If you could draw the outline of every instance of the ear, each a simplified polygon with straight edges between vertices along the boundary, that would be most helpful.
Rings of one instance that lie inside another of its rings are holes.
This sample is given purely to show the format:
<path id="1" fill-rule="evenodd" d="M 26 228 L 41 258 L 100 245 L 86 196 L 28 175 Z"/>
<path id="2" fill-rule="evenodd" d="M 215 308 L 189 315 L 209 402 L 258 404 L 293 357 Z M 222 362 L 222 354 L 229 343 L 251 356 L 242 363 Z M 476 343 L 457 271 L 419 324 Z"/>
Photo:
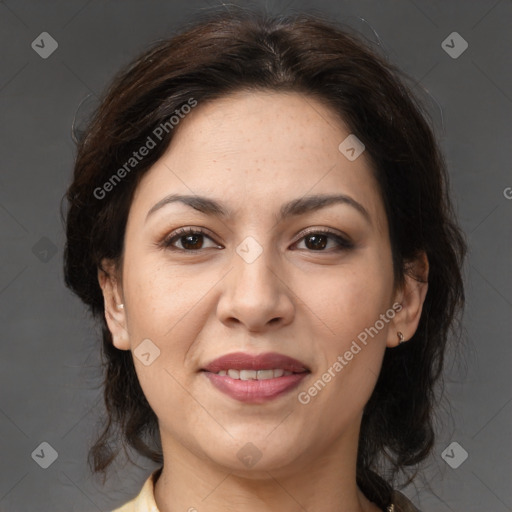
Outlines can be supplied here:
<path id="1" fill-rule="evenodd" d="M 126 322 L 126 313 L 125 308 L 120 306 L 124 303 L 122 289 L 116 266 L 111 260 L 104 259 L 101 266 L 98 270 L 98 280 L 103 293 L 105 309 L 105 316 L 108 327 L 112 335 L 114 346 L 121 350 L 130 350 L 130 345 Z"/>
<path id="2" fill-rule="evenodd" d="M 428 290 L 428 283 L 429 265 L 426 253 L 423 250 L 415 259 L 407 263 L 407 267 L 408 271 L 405 276 L 405 284 L 395 295 L 395 302 L 402 306 L 401 310 L 396 309 L 397 312 L 391 323 L 388 333 L 387 342 L 387 347 L 396 347 L 399 343 L 398 331 L 403 334 L 403 341 L 407 342 L 415 333 L 419 323 L 425 298 Z M 416 279 L 408 274 L 412 274 Z"/>

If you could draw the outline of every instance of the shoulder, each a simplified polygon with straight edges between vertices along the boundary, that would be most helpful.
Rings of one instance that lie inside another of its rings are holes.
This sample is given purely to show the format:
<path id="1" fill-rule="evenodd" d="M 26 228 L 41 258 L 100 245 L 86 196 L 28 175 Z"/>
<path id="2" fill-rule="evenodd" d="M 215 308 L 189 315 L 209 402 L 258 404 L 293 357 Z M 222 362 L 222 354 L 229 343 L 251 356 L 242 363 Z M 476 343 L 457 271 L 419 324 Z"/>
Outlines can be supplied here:
<path id="1" fill-rule="evenodd" d="M 416 507 L 414 505 L 406 496 L 397 490 L 392 490 L 392 501 L 393 507 L 388 508 L 392 512 L 420 512 L 420 510 Z"/>
<path id="2" fill-rule="evenodd" d="M 138 495 L 122 506 L 112 511 L 113 512 L 159 512 L 154 497 L 154 485 L 160 474 L 163 468 L 159 468 L 150 475 L 144 483 Z"/>

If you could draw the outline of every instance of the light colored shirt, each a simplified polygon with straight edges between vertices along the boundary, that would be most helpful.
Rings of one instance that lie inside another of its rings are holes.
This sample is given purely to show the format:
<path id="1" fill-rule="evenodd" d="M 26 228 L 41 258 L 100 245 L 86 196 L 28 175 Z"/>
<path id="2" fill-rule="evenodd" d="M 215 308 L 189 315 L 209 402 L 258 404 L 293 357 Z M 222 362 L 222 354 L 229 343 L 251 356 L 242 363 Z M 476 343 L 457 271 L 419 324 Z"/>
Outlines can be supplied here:
<path id="1" fill-rule="evenodd" d="M 111 512 L 159 512 L 158 508 L 157 508 L 154 496 L 154 485 L 162 469 L 163 468 L 158 468 L 148 477 L 138 495 L 130 501 Z"/>
<path id="2" fill-rule="evenodd" d="M 120 507 L 111 512 L 160 512 L 156 505 L 154 494 L 154 486 L 163 468 L 158 468 L 148 477 L 138 495 L 130 501 Z M 403 494 L 396 490 L 393 490 L 393 505 L 387 508 L 389 512 L 420 512 Z"/>

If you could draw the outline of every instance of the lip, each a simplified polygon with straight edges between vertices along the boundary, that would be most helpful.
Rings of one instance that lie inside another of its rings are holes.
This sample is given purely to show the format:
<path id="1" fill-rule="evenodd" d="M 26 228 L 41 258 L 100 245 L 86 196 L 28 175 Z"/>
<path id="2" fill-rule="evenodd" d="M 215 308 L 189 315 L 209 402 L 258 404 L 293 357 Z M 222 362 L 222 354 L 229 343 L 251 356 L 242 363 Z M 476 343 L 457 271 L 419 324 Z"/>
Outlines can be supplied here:
<path id="1" fill-rule="evenodd" d="M 295 359 L 285 355 L 274 352 L 270 352 L 254 355 L 242 352 L 234 352 L 218 358 L 212 361 L 207 365 L 203 369 L 209 372 L 216 373 L 222 370 L 234 369 L 239 370 L 247 369 L 252 370 L 282 369 L 298 373 L 306 371 L 310 371 L 306 365 Z"/>
<path id="2" fill-rule="evenodd" d="M 216 389 L 236 400 L 246 403 L 261 404 L 279 397 L 289 392 L 299 384 L 310 372 L 309 368 L 298 360 L 282 354 L 271 352 L 255 355 L 240 352 L 236 352 L 218 358 L 210 362 L 202 371 Z M 257 370 L 280 369 L 291 371 L 295 373 L 275 378 L 262 380 L 245 380 L 233 379 L 226 375 L 218 375 L 217 372 L 228 369 L 243 370 Z"/>

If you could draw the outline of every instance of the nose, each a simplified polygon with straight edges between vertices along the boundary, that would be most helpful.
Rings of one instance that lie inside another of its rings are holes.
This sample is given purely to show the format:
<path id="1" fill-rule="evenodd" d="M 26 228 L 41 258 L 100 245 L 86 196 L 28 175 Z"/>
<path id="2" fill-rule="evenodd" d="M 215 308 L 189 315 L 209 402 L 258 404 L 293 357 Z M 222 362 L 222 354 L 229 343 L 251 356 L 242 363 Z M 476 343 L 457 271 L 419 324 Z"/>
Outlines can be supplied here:
<path id="1" fill-rule="evenodd" d="M 223 287 L 217 308 L 217 314 L 220 320 L 229 327 L 239 324 L 243 325 L 249 332 L 258 332 L 283 327 L 292 321 L 295 310 L 291 283 L 280 266 L 271 260 L 271 250 L 265 249 L 254 261 L 246 260 L 237 253 L 234 254 L 233 261 L 234 266 L 223 281 Z"/>

